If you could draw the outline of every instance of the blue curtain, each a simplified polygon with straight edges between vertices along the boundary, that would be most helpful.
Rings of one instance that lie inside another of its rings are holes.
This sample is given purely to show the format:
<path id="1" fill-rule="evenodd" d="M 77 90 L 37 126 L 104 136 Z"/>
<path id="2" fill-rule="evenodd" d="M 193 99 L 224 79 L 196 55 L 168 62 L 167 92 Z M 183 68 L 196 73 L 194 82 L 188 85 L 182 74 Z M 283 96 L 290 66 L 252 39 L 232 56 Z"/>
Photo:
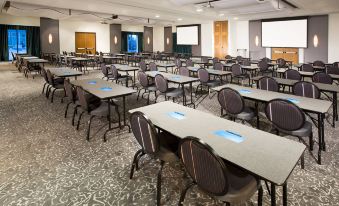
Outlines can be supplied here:
<path id="1" fill-rule="evenodd" d="M 191 55 L 192 53 L 192 46 L 190 45 L 177 45 L 177 33 L 173 33 L 173 52 L 175 53 L 179 53 Z"/>

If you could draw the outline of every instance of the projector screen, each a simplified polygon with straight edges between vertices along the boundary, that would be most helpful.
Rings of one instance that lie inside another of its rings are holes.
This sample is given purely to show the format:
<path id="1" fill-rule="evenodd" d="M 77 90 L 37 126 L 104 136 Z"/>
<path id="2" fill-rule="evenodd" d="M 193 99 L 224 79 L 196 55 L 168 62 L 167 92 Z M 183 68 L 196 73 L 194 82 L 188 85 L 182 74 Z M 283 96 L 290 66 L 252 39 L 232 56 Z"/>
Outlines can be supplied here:
<path id="1" fill-rule="evenodd" d="M 307 48 L 307 19 L 302 19 L 298 20 L 292 20 L 276 21 L 272 21 L 262 22 L 262 47 L 284 47 L 303 48 Z"/>
<path id="2" fill-rule="evenodd" d="M 197 45 L 199 44 L 198 37 L 198 26 L 187 26 L 183 27 L 177 27 L 177 44 L 180 45 Z"/>

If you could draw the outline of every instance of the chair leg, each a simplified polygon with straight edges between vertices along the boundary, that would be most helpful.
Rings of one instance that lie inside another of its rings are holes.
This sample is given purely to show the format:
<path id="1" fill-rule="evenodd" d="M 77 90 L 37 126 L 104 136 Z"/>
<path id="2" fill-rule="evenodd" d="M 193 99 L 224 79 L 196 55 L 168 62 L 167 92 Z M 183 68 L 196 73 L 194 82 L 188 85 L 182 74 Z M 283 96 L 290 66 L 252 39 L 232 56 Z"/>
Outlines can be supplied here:
<path id="1" fill-rule="evenodd" d="M 47 83 L 44 83 L 42 93 L 43 94 L 45 90 L 45 86 L 46 88 Z"/>
<path id="2" fill-rule="evenodd" d="M 161 198 L 161 175 L 163 167 L 163 166 L 165 162 L 161 160 L 160 171 L 159 169 L 157 180 L 157 206 L 160 206 Z"/>
<path id="3" fill-rule="evenodd" d="M 79 106 L 78 105 L 74 107 L 74 110 L 72 118 L 72 126 L 74 126 L 75 115 L 77 114 L 77 109 Z"/>
<path id="4" fill-rule="evenodd" d="M 56 87 L 52 92 L 51 103 L 53 103 L 55 91 L 56 91 Z"/>
<path id="5" fill-rule="evenodd" d="M 75 129 L 79 130 L 80 123 L 82 116 L 85 112 L 81 112 L 83 113 L 80 113 L 77 124 L 77 128 Z"/>
<path id="6" fill-rule="evenodd" d="M 152 93 L 148 92 L 147 105 L 149 105 L 150 99 L 150 94 Z"/>
<path id="7" fill-rule="evenodd" d="M 190 189 L 193 185 L 195 185 L 192 181 L 190 184 L 186 186 L 186 187 L 182 192 L 180 196 L 180 197 L 179 201 L 178 206 L 182 206 L 187 192 L 189 188 Z"/>
<path id="8" fill-rule="evenodd" d="M 67 115 L 68 109 L 71 103 L 72 105 L 72 102 L 71 102 L 69 102 L 66 106 L 65 114 L 64 117 L 67 118 Z"/>
<path id="9" fill-rule="evenodd" d="M 90 137 L 90 129 L 92 121 L 92 119 L 96 116 L 91 116 L 88 122 L 87 136 L 86 140 L 89 141 Z"/>
<path id="10" fill-rule="evenodd" d="M 142 89 L 138 89 L 137 101 L 138 101 L 141 90 Z"/>
<path id="11" fill-rule="evenodd" d="M 262 206 L 263 191 L 263 189 L 261 185 L 260 186 L 258 190 L 258 206 Z"/>
<path id="12" fill-rule="evenodd" d="M 301 157 L 301 169 L 304 169 L 304 152 Z"/>
<path id="13" fill-rule="evenodd" d="M 313 151 L 313 144 L 314 146 L 313 137 L 313 133 L 312 131 L 309 137 L 309 139 L 310 151 Z"/>
<path id="14" fill-rule="evenodd" d="M 138 156 L 142 153 L 142 150 L 141 149 L 137 151 L 134 156 L 130 172 L 130 179 L 134 178 L 133 177 L 134 172 L 134 168 L 136 167 L 138 159 L 137 160 Z"/>

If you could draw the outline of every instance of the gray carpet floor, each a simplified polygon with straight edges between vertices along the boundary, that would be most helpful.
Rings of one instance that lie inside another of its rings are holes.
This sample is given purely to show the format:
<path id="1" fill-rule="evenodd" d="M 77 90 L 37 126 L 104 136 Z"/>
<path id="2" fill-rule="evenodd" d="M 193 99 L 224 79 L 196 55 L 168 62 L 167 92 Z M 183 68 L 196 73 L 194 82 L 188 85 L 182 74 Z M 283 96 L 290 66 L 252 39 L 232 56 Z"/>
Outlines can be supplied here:
<path id="1" fill-rule="evenodd" d="M 56 93 L 55 103 L 51 103 L 41 94 L 43 82 L 41 77 L 25 79 L 13 65 L 1 63 L 0 69 L 0 205 L 8 206 L 25 205 L 140 205 L 156 205 L 156 176 L 160 163 L 146 157 L 141 160 L 141 169 L 135 173 L 133 180 L 129 179 L 130 164 L 134 154 L 139 148 L 132 134 L 126 129 L 109 133 L 107 143 L 102 141 L 103 130 L 97 131 L 108 122 L 99 119 L 95 120 L 90 142 L 85 141 L 85 133 L 88 117 L 84 119 L 78 132 L 71 124 L 71 118 L 63 118 L 65 105 L 60 103 L 61 92 Z M 333 128 L 326 122 L 326 136 L 327 150 L 323 156 L 323 165 L 318 165 L 307 151 L 305 155 L 305 169 L 301 170 L 298 164 L 289 179 L 288 186 L 288 205 L 326 206 L 339 205 L 339 133 L 338 128 Z M 178 201 L 180 192 L 188 181 L 184 177 L 179 165 L 166 165 L 163 173 L 162 198 L 162 205 L 176 205 Z M 188 192 L 184 205 L 222 205 L 222 203 L 211 198 L 195 187 Z M 207 98 L 199 104 L 197 109 L 218 115 L 220 109 L 215 95 L 211 100 Z M 127 98 L 127 109 L 137 108 L 146 105 L 146 100 L 136 101 L 136 94 Z M 97 70 L 85 75 L 80 78 L 102 77 L 101 72 Z M 270 205 L 270 198 L 265 188 L 264 193 L 264 205 Z M 240 205 L 256 205 L 256 194 L 252 199 Z M 282 204 L 282 188 L 278 188 L 278 205 Z M 316 144 L 314 154 L 318 147 Z M 294 139 L 293 137 L 281 137 Z"/>

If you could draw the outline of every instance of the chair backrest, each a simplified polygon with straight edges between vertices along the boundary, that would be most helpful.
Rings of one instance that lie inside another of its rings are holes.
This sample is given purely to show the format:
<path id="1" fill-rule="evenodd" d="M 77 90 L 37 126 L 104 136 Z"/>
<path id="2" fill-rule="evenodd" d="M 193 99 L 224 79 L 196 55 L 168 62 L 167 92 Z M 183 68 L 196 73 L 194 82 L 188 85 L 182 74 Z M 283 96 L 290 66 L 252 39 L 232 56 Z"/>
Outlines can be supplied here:
<path id="1" fill-rule="evenodd" d="M 214 64 L 214 69 L 216 70 L 223 71 L 223 67 L 224 68 L 222 63 L 218 62 Z"/>
<path id="2" fill-rule="evenodd" d="M 176 60 L 176 64 L 177 68 L 180 68 L 182 66 L 182 62 L 179 58 L 177 59 Z"/>
<path id="3" fill-rule="evenodd" d="M 161 92 L 162 93 L 166 93 L 168 89 L 168 82 L 163 75 L 159 74 L 158 73 L 155 77 L 155 83 L 157 90 Z"/>
<path id="4" fill-rule="evenodd" d="M 304 64 L 301 66 L 301 70 L 307 72 L 314 72 L 314 69 L 312 65 L 310 64 Z"/>
<path id="5" fill-rule="evenodd" d="M 42 67 L 41 72 L 43 77 L 46 83 L 49 83 L 49 80 L 48 79 L 46 70 L 43 68 Z"/>
<path id="6" fill-rule="evenodd" d="M 157 153 L 159 151 L 160 147 L 159 141 L 155 128 L 153 124 L 143 113 L 139 112 L 135 112 L 131 114 L 130 118 L 131 128 L 134 135 L 137 141 L 142 148 L 143 152 L 147 154 L 153 155 Z"/>
<path id="7" fill-rule="evenodd" d="M 236 59 L 237 62 L 241 62 L 243 59 L 243 57 L 241 56 L 237 56 Z"/>
<path id="8" fill-rule="evenodd" d="M 331 65 L 330 66 L 326 66 L 326 73 L 329 74 L 339 75 L 339 68 L 337 67 L 335 67 Z"/>
<path id="9" fill-rule="evenodd" d="M 214 57 L 212 60 L 213 64 L 214 65 L 219 62 L 220 62 L 219 58 L 218 57 Z"/>
<path id="10" fill-rule="evenodd" d="M 156 63 L 152 62 L 150 62 L 149 65 L 149 70 L 152 71 L 158 71 L 158 69 Z"/>
<path id="11" fill-rule="evenodd" d="M 334 62 L 333 65 L 333 67 L 339 69 L 339 62 Z"/>
<path id="12" fill-rule="evenodd" d="M 180 67 L 179 70 L 179 75 L 185 76 L 189 77 L 190 75 L 190 73 L 187 67 Z"/>
<path id="13" fill-rule="evenodd" d="M 143 88 L 144 86 L 144 88 L 149 86 L 149 83 L 147 74 L 143 71 L 139 71 L 138 73 L 138 77 L 139 83 L 140 83 Z"/>
<path id="14" fill-rule="evenodd" d="M 321 94 L 319 88 L 314 84 L 310 82 L 302 81 L 298 82 L 296 82 L 293 86 L 293 94 L 299 96 L 307 97 L 310 98 L 319 99 Z"/>
<path id="15" fill-rule="evenodd" d="M 70 101 L 74 102 L 75 100 L 74 90 L 72 84 L 71 84 L 69 79 L 65 79 L 64 84 L 65 92 L 67 97 Z"/>
<path id="16" fill-rule="evenodd" d="M 144 61 L 140 61 L 142 62 L 139 62 L 140 69 L 143 71 L 147 71 L 147 66 L 145 62 Z"/>
<path id="17" fill-rule="evenodd" d="M 194 64 L 192 60 L 191 59 L 187 59 L 186 62 L 186 66 L 189 67 L 191 66 L 192 68 L 194 65 Z"/>
<path id="18" fill-rule="evenodd" d="M 333 84 L 333 80 L 331 76 L 330 75 L 325 73 L 326 72 L 318 72 L 314 73 L 312 77 L 312 81 L 316 83 L 331 84 Z"/>
<path id="19" fill-rule="evenodd" d="M 228 114 L 235 115 L 239 114 L 244 111 L 245 105 L 244 100 L 242 96 L 239 93 L 239 92 L 231 88 L 223 88 L 218 94 L 218 100 L 220 105 Z"/>
<path id="20" fill-rule="evenodd" d="M 242 65 L 247 66 L 251 66 L 251 64 L 250 60 L 246 59 L 247 60 L 242 61 Z"/>
<path id="21" fill-rule="evenodd" d="M 278 65 L 278 67 L 285 67 L 286 65 L 286 61 L 282 58 L 278 58 L 276 61 Z"/>
<path id="22" fill-rule="evenodd" d="M 265 110 L 266 117 L 272 122 L 275 127 L 288 131 L 294 131 L 300 129 L 305 123 L 305 115 L 298 106 L 291 102 L 287 100 L 283 99 L 274 99 L 267 103 Z"/>
<path id="23" fill-rule="evenodd" d="M 278 83 L 274 78 L 265 76 L 261 78 L 260 78 L 258 82 L 258 88 L 262 90 L 272 91 L 274 92 L 278 92 L 279 90 L 279 85 Z"/>
<path id="24" fill-rule="evenodd" d="M 232 58 L 232 56 L 230 55 L 226 55 L 225 58 L 227 60 L 231 60 Z"/>
<path id="25" fill-rule="evenodd" d="M 241 64 L 234 64 L 231 66 L 231 70 L 232 74 L 236 76 L 237 75 L 242 75 L 243 73 L 242 69 L 240 65 Z"/>
<path id="26" fill-rule="evenodd" d="M 109 72 L 109 68 L 105 65 L 107 64 L 101 63 L 101 70 L 105 78 L 106 77 L 107 77 Z"/>
<path id="27" fill-rule="evenodd" d="M 264 71 L 268 70 L 269 67 L 268 62 L 267 62 L 263 60 L 262 60 L 258 62 L 258 66 L 260 71 Z"/>
<path id="28" fill-rule="evenodd" d="M 54 81 L 52 73 L 51 74 L 50 70 L 46 70 L 46 71 L 48 82 L 50 85 L 54 86 Z"/>
<path id="29" fill-rule="evenodd" d="M 266 57 L 264 57 L 264 59 L 263 57 L 261 61 L 265 61 L 267 63 L 271 62 L 271 59 Z"/>
<path id="30" fill-rule="evenodd" d="M 217 156 L 215 152 L 211 147 L 206 144 L 202 143 L 199 139 L 192 137 L 186 137 L 180 141 L 179 146 L 179 155 L 182 162 L 187 172 L 200 189 L 209 194 L 217 196 L 223 196 L 228 192 L 228 188 L 227 169 L 224 162 Z"/>
<path id="31" fill-rule="evenodd" d="M 118 79 L 119 75 L 117 68 L 116 69 L 115 65 L 111 65 L 110 68 L 112 75 L 114 79 Z"/>
<path id="32" fill-rule="evenodd" d="M 88 101 L 86 97 L 86 91 L 82 88 L 78 86 L 77 88 L 76 86 L 76 92 L 79 102 L 80 105 L 82 109 L 86 110 L 84 111 L 89 111 L 89 106 Z"/>
<path id="33" fill-rule="evenodd" d="M 325 63 L 319 60 L 313 62 L 313 66 L 316 66 L 325 67 Z"/>
<path id="34" fill-rule="evenodd" d="M 284 75 L 285 79 L 296 80 L 300 81 L 302 78 L 301 73 L 300 75 L 299 71 L 292 69 L 287 69 L 284 73 Z"/>
<path id="35" fill-rule="evenodd" d="M 203 56 L 202 55 L 201 60 L 203 63 L 208 63 L 209 62 L 209 58 L 205 56 Z"/>
<path id="36" fill-rule="evenodd" d="M 205 83 L 207 83 L 209 80 L 209 74 L 207 70 L 203 68 L 199 68 L 201 69 L 198 69 L 197 74 L 198 72 L 198 77 L 200 81 L 200 82 Z"/>

